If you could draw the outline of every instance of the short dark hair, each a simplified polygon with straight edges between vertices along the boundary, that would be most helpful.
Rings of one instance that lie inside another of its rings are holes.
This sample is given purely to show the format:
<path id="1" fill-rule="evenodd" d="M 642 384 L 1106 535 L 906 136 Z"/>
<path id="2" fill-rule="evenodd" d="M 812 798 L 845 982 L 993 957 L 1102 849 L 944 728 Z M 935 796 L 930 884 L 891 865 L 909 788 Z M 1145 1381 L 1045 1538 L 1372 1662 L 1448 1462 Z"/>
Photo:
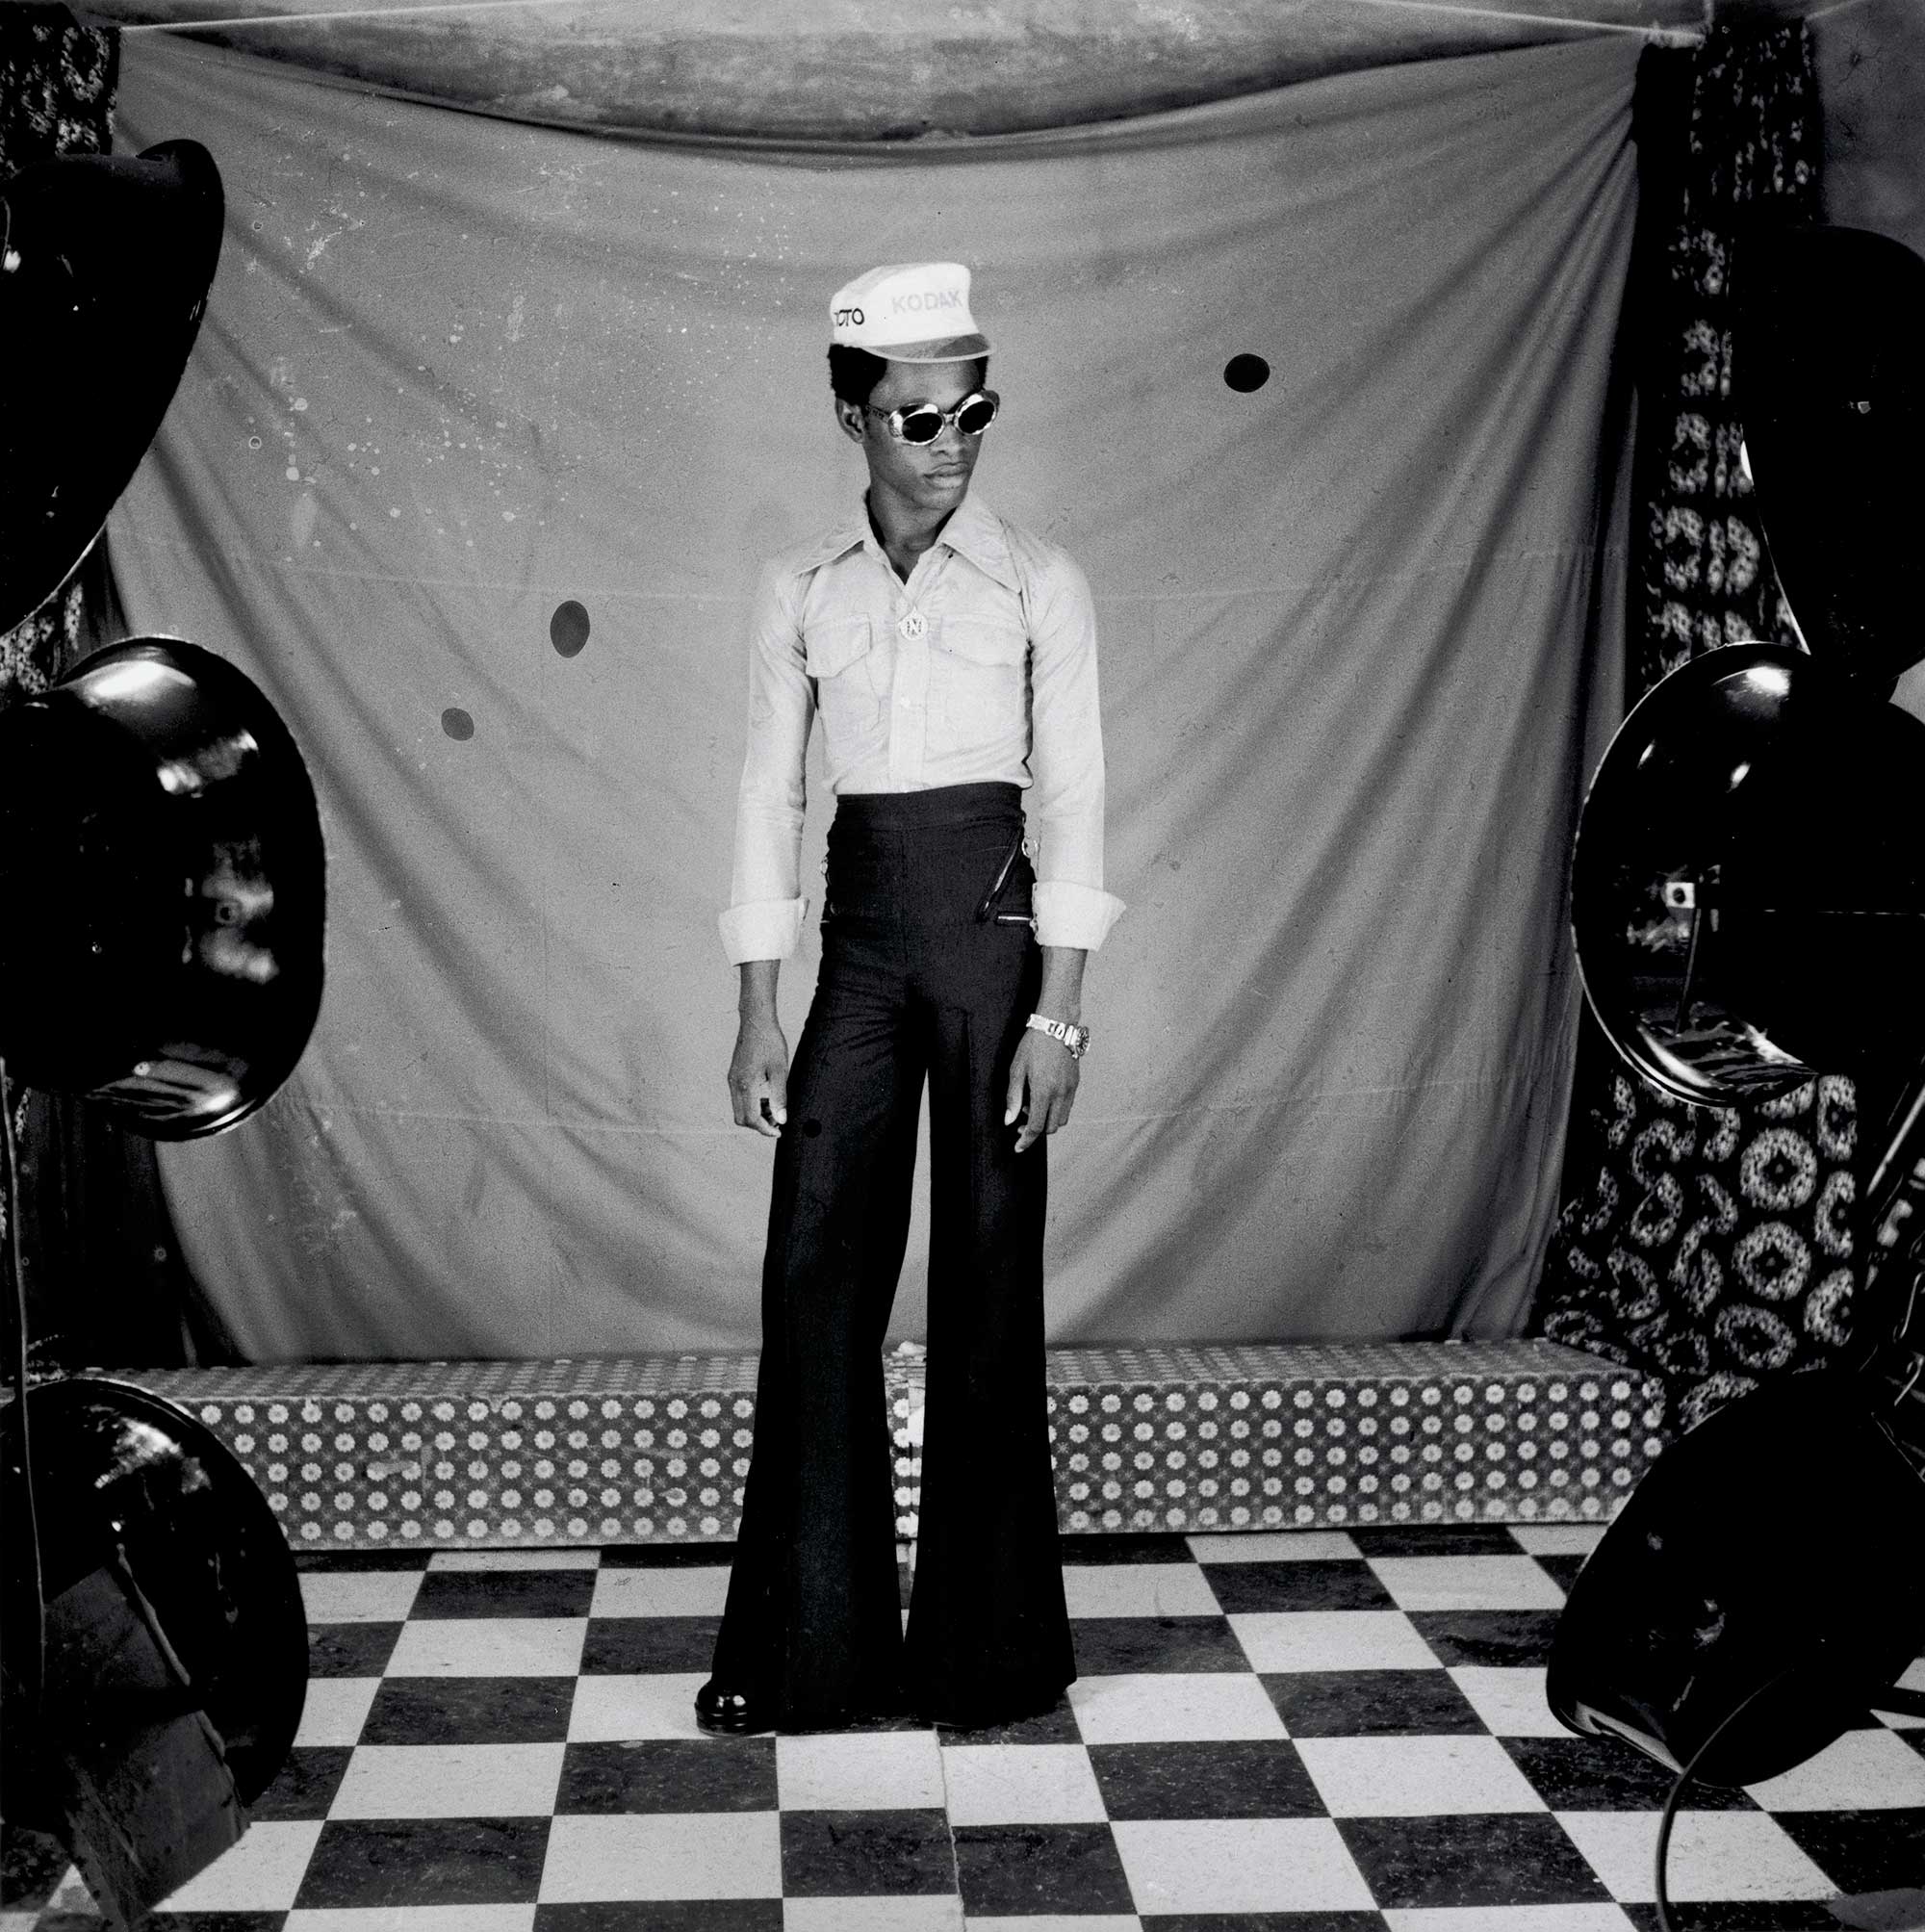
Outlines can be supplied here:
<path id="1" fill-rule="evenodd" d="M 838 399 L 857 404 L 865 404 L 888 367 L 886 358 L 859 348 L 836 344 L 829 346 L 828 354 L 832 391 Z M 973 387 L 982 387 L 988 379 L 988 360 L 986 356 L 974 360 Z"/>

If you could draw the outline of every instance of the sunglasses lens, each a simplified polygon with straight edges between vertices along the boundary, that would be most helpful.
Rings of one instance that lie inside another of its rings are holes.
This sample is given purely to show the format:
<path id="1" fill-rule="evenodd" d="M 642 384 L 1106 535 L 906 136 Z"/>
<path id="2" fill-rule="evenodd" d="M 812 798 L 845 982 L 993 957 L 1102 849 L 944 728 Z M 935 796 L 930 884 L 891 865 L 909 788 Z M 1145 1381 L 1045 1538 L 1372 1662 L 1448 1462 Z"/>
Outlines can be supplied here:
<path id="1" fill-rule="evenodd" d="M 979 396 L 966 401 L 958 414 L 958 426 L 965 434 L 980 435 L 995 418 L 997 407 L 995 401 L 986 396 Z"/>
<path id="2" fill-rule="evenodd" d="M 943 420 L 941 413 L 932 405 L 923 405 L 905 414 L 900 419 L 900 433 L 902 440 L 913 444 L 925 444 L 933 442 L 940 432 Z"/>

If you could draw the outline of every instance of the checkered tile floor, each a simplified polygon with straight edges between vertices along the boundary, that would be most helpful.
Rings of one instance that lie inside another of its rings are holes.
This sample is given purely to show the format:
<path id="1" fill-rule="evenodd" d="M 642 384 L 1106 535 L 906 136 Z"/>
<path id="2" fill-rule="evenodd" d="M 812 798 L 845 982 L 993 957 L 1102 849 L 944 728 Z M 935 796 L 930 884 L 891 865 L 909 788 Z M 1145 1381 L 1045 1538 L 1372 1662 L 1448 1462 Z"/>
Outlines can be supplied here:
<path id="1" fill-rule="evenodd" d="M 1496 1527 L 1069 1540 L 1065 1577 L 1082 1676 L 1054 1713 L 990 1733 L 899 1727 L 830 1736 L 707 1739 L 691 1719 L 722 1606 L 728 1551 L 721 1546 L 320 1558 L 304 1569 L 315 1673 L 295 1755 L 242 1842 L 157 1914 L 155 1926 L 204 1932 L 1652 1932 L 1652 1854 L 1668 1775 L 1628 1747 L 1570 1738 L 1545 1709 L 1542 1668 L 1564 1590 L 1597 1530 Z M 1925 1724 L 1873 1716 L 1794 1772 L 1745 1792 L 1695 1790 L 1673 1838 L 1671 1887 L 1692 1932 L 1925 1927 Z M 47 1841 L 14 1842 L 0 1932 L 74 1932 L 95 1922 L 83 1891 Z"/>

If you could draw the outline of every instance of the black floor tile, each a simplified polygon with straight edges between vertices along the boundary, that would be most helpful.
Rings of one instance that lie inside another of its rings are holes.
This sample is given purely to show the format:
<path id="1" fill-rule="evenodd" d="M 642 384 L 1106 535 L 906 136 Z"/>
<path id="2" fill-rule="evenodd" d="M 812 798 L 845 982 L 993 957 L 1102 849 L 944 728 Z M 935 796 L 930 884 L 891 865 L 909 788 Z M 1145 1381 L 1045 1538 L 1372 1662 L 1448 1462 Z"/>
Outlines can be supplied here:
<path id="1" fill-rule="evenodd" d="M 1082 1737 L 1066 1696 L 1048 1712 L 997 1724 L 978 1727 L 937 1725 L 937 1737 L 942 1744 L 1078 1743 Z"/>
<path id="2" fill-rule="evenodd" d="M 1360 1553 L 1366 1558 L 1418 1556 L 1519 1555 L 1522 1548 L 1506 1526 L 1500 1524 L 1414 1524 L 1355 1527 L 1349 1533 Z"/>
<path id="3" fill-rule="evenodd" d="M 1174 1533 L 1141 1533 L 1109 1534 L 1078 1533 L 1060 1537 L 1061 1559 L 1065 1566 L 1156 1563 L 1190 1563 L 1194 1560 L 1185 1535 Z"/>
<path id="4" fill-rule="evenodd" d="M 558 1814 L 710 1813 L 776 1810 L 778 1799 L 775 1739 L 767 1737 L 734 1739 L 578 1742 L 567 1746 L 554 1810 Z"/>
<path id="5" fill-rule="evenodd" d="M 904 1809 L 877 1811 L 824 1810 L 783 1813 L 781 1821 L 783 1887 L 785 1897 L 899 1895 L 954 1893 L 955 1870 L 946 1817 L 942 1811 Z"/>
<path id="6" fill-rule="evenodd" d="M 605 1569 L 628 1568 L 678 1568 L 726 1566 L 733 1561 L 735 1545 L 732 1541 L 697 1543 L 672 1543 L 631 1546 L 608 1546 L 601 1552 L 601 1567 Z"/>
<path id="7" fill-rule="evenodd" d="M 142 1932 L 282 1932 L 288 1915 L 278 1911 L 208 1912 L 158 1912 L 143 1922 Z M 100 1920 L 90 1918 L 85 1921 L 89 1932 L 100 1932 Z M 48 1922 L 39 1932 L 60 1932 L 58 1925 Z"/>
<path id="8" fill-rule="evenodd" d="M 721 1900 L 555 1903 L 536 1907 L 533 1932 L 783 1932 L 783 1915 L 781 1899 L 729 1899 Z"/>
<path id="9" fill-rule="evenodd" d="M 595 1571 L 565 1569 L 519 1571 L 436 1571 L 425 1575 L 409 1615 L 414 1619 L 538 1617 L 554 1618 L 586 1617 L 595 1589 Z"/>
<path id="10" fill-rule="evenodd" d="M 1840 1916 L 1847 1911 L 1847 1901 L 1754 1902 L 1750 1901 L 1706 1903 L 1673 1900 L 1671 1906 L 1673 1932 L 1846 1932 L 1846 1928 L 1903 1928 L 1912 1923 L 1925 1924 L 1925 1919 L 1912 1920 L 1883 1915 L 1867 1917 Z M 1656 1904 L 1625 1904 L 1621 1908 L 1639 1932 L 1663 1932 Z"/>
<path id="11" fill-rule="evenodd" d="M 1281 1741 L 1227 1740 L 1092 1745 L 1088 1752 L 1109 1818 L 1116 1820 L 1324 1816 L 1326 1808 L 1293 1744 Z"/>
<path id="12" fill-rule="evenodd" d="M 402 1627 L 400 1622 L 353 1622 L 309 1624 L 309 1678 L 379 1677 L 386 1669 Z"/>
<path id="13" fill-rule="evenodd" d="M 591 1617 L 585 1638 L 580 1668 L 583 1675 L 708 1671 L 722 1619 L 718 1616 Z"/>
<path id="14" fill-rule="evenodd" d="M 1556 1819 L 1543 1813 L 1432 1816 L 1348 1817 L 1337 1819 L 1339 1830 L 1380 1909 L 1468 1907 L 1606 1901 L 1610 1893 Z"/>
<path id="15" fill-rule="evenodd" d="M 1547 1663 L 1560 1610 L 1498 1610 L 1410 1611 L 1410 1621 L 1445 1666 L 1540 1667 Z"/>
<path id="16" fill-rule="evenodd" d="M 332 1820 L 324 1823 L 295 1898 L 296 1908 L 356 1908 L 532 1902 L 538 1894 L 550 1827 L 548 1817 L 489 1817 L 380 1821 Z"/>
<path id="17" fill-rule="evenodd" d="M 1453 1681 L 1442 1668 L 1265 1673 L 1261 1681 L 1292 1738 L 1373 1737 L 1408 1735 L 1481 1735 L 1487 1727 Z"/>
<path id="18" fill-rule="evenodd" d="M 1338 1911 L 1183 1915 L 1142 1914 L 1139 1919 L 1144 1932 L 1384 1932 L 1388 1921 L 1376 1911 Z"/>
<path id="19" fill-rule="evenodd" d="M 1033 1915 L 1048 1912 L 1083 1914 L 1125 1914 L 1133 1911 L 1132 1894 L 1108 1824 L 1058 1824 L 960 1827 L 954 1831 L 956 1869 L 965 1913 L 971 1916 Z"/>
<path id="20" fill-rule="evenodd" d="M 249 1809 L 253 1820 L 309 1820 L 325 1818 L 353 1752 L 352 1747 L 318 1746 L 295 1746 L 269 1788 Z"/>
<path id="21" fill-rule="evenodd" d="M 1153 1672 L 1229 1671 L 1248 1669 L 1247 1658 L 1227 1621 L 1220 1616 L 1155 1618 L 1097 1617 L 1071 1619 L 1071 1630 L 1078 1672 L 1083 1676 Z"/>
<path id="22" fill-rule="evenodd" d="M 425 1548 L 397 1548 L 386 1550 L 362 1550 L 347 1552 L 296 1550 L 293 1553 L 295 1566 L 300 1571 L 381 1572 L 426 1571 L 433 1552 Z"/>
<path id="23" fill-rule="evenodd" d="M 503 1677 L 459 1678 L 385 1678 L 379 1687 L 358 1740 L 363 1744 L 383 1745 L 554 1742 L 566 1739 L 575 1689 L 574 1679 Z"/>
<path id="24" fill-rule="evenodd" d="M 1203 1571 L 1221 1610 L 1226 1613 L 1398 1609 L 1396 1600 L 1365 1561 L 1352 1559 L 1242 1562 L 1206 1565 Z"/>
<path id="25" fill-rule="evenodd" d="M 1501 1740 L 1505 1750 L 1553 1811 L 1662 1810 L 1676 1778 L 1675 1771 L 1617 1738 L 1507 1738 Z M 1681 1809 L 1694 1811 L 1751 1811 L 1758 1808 L 1744 1790 L 1693 1781 L 1681 1799 Z"/>
<path id="26" fill-rule="evenodd" d="M 1567 1595 L 1587 1559 L 1582 1554 L 1538 1554 L 1534 1559 L 1553 1579 Z"/>
<path id="27" fill-rule="evenodd" d="M 1896 1892 L 1925 1887 L 1925 1807 L 1868 1811 L 1773 1813 L 1776 1821 L 1840 1890 L 1850 1893 Z"/>

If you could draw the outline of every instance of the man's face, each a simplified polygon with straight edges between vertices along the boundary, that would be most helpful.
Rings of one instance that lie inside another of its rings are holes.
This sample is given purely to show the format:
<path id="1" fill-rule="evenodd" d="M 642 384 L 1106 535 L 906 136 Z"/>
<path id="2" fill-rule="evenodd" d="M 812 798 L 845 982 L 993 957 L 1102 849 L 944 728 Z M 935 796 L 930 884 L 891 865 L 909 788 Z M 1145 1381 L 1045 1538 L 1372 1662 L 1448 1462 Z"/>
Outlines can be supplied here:
<path id="1" fill-rule="evenodd" d="M 847 433 L 863 446 L 873 489 L 916 509 L 947 513 L 963 499 L 983 439 L 964 435 L 954 425 L 946 425 L 933 443 L 915 445 L 894 439 L 886 419 L 891 411 L 929 402 L 948 411 L 976 388 L 977 367 L 971 362 L 914 364 L 890 361 L 871 394 L 868 409 L 837 400 L 836 413 Z"/>

